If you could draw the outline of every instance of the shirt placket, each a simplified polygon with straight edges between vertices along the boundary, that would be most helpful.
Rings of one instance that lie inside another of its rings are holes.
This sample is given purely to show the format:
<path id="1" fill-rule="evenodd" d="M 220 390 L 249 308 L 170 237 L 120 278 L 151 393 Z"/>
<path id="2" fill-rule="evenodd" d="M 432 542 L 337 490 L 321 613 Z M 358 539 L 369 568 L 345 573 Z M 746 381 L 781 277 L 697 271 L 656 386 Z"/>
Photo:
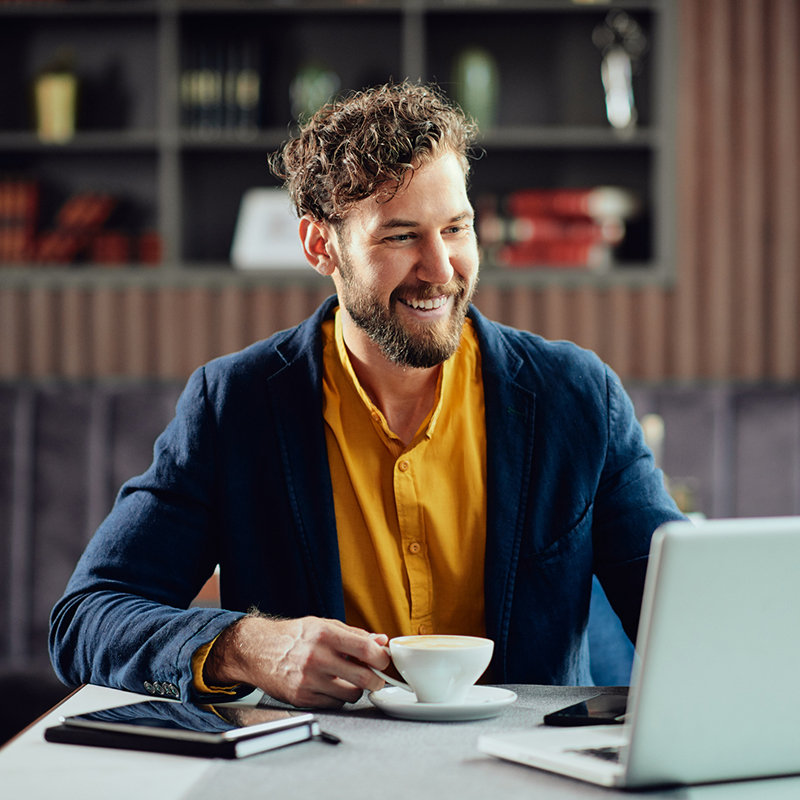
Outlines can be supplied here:
<path id="1" fill-rule="evenodd" d="M 420 481 L 416 469 L 422 458 L 420 450 L 425 448 L 422 441 L 411 451 L 401 453 L 394 463 L 393 474 L 394 491 L 401 541 L 402 554 L 409 585 L 410 626 L 412 633 L 432 633 L 432 575 L 419 490 Z"/>

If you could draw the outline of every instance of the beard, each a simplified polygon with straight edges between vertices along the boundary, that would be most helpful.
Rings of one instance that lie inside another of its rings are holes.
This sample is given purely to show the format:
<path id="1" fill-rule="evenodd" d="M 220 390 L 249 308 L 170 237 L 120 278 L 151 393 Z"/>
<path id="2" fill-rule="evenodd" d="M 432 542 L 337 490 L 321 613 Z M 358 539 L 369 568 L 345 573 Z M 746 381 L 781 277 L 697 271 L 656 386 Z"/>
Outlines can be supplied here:
<path id="1" fill-rule="evenodd" d="M 437 366 L 451 357 L 458 349 L 468 308 L 475 291 L 475 282 L 471 287 L 463 276 L 457 275 L 445 286 L 425 285 L 423 289 L 410 285 L 397 287 L 390 296 L 388 306 L 361 284 L 356 278 L 348 259 L 344 257 L 339 266 L 341 278 L 340 301 L 356 325 L 361 328 L 389 361 L 401 367 L 423 369 Z M 409 294 L 421 300 L 445 296 L 452 298 L 452 309 L 449 317 L 434 324 L 428 324 L 423 321 L 404 321 L 397 312 L 399 297 Z"/>

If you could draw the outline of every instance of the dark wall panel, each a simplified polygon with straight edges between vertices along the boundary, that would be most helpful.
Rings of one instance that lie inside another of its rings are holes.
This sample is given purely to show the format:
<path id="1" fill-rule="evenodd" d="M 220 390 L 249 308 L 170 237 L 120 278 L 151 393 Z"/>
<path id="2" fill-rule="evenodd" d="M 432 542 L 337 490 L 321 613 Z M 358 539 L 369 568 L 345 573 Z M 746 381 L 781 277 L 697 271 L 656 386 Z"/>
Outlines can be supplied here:
<path id="1" fill-rule="evenodd" d="M 737 516 L 789 515 L 800 513 L 800 494 L 797 489 L 800 478 L 800 400 L 796 392 L 775 390 L 771 391 L 752 391 L 737 398 L 735 434 L 735 511 Z"/>

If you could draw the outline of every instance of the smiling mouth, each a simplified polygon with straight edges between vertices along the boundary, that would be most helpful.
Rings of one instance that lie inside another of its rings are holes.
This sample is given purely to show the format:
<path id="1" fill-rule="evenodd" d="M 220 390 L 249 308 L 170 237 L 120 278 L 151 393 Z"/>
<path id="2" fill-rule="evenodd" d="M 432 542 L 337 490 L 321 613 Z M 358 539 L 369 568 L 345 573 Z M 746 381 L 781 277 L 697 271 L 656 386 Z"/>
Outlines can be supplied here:
<path id="1" fill-rule="evenodd" d="M 437 309 L 445 305 L 448 302 L 449 296 L 438 296 L 440 297 L 425 299 L 410 299 L 398 298 L 399 302 L 415 310 L 430 310 Z"/>

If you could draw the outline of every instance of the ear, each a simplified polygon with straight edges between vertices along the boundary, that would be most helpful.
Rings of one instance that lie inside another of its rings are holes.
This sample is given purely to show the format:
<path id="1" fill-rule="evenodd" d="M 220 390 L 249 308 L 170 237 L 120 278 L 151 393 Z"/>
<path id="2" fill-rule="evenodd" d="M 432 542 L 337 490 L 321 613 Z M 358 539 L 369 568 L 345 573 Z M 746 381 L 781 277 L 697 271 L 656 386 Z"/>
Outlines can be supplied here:
<path id="1" fill-rule="evenodd" d="M 307 214 L 300 219 L 299 232 L 305 256 L 313 268 L 322 275 L 331 275 L 337 266 L 336 252 L 333 240 L 335 234 L 325 221 L 316 220 Z"/>

